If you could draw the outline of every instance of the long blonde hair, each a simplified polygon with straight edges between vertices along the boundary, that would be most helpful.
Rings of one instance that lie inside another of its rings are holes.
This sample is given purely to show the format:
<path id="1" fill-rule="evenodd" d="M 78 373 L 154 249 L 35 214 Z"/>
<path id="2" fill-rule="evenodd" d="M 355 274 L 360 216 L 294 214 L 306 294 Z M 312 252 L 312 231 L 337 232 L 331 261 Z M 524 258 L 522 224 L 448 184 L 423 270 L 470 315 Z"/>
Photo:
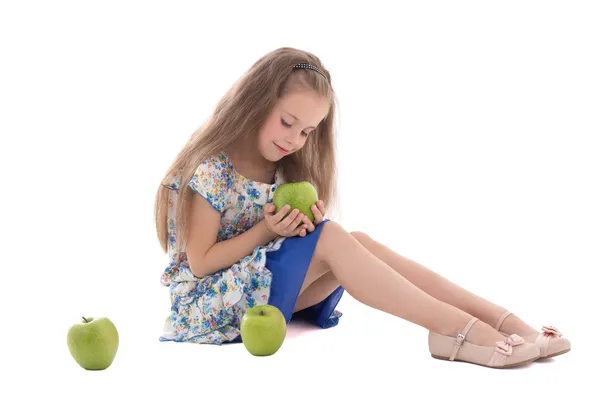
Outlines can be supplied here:
<path id="1" fill-rule="evenodd" d="M 192 193 L 187 185 L 201 162 L 227 149 L 232 145 L 257 134 L 264 121 L 279 98 L 296 86 L 307 88 L 329 100 L 330 106 L 328 114 L 307 139 L 304 148 L 281 159 L 280 163 L 283 167 L 284 179 L 289 182 L 309 181 L 314 185 L 329 214 L 335 211 L 337 195 L 337 179 L 334 126 L 337 99 L 331 84 L 331 76 L 318 57 L 308 52 L 288 47 L 281 47 L 259 58 L 235 83 L 218 102 L 211 116 L 196 130 L 175 159 L 163 178 L 156 194 L 154 211 L 157 234 L 163 251 L 168 252 L 168 209 L 169 193 L 168 182 L 179 176 L 181 182 L 175 208 L 176 220 L 175 234 L 178 248 L 183 248 L 189 229 L 188 222 Z M 319 68 L 327 78 L 312 70 L 292 68 L 299 63 L 309 63 Z"/>

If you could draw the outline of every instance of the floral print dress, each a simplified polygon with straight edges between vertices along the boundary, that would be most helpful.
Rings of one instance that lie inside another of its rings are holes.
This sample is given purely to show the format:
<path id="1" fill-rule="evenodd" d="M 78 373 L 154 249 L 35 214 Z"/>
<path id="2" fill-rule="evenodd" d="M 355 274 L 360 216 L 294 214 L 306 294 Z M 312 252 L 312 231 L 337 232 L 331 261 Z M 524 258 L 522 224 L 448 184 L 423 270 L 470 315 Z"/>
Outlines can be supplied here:
<path id="1" fill-rule="evenodd" d="M 253 252 L 235 264 L 203 278 L 198 278 L 191 273 L 185 251 L 175 251 L 175 206 L 182 179 L 175 177 L 165 185 L 170 189 L 168 219 L 169 241 L 169 264 L 163 273 L 160 280 L 163 285 L 169 287 L 171 311 L 165 322 L 159 341 L 192 342 L 218 344 L 236 340 L 240 334 L 240 321 L 246 310 L 256 305 L 268 304 L 272 274 L 265 268 L 266 252 L 278 250 L 286 237 L 280 237 L 264 246 L 257 246 Z M 263 207 L 273 200 L 273 193 L 284 181 L 281 165 L 276 171 L 274 184 L 252 181 L 237 172 L 226 154 L 222 152 L 207 159 L 199 165 L 188 185 L 194 193 L 201 195 L 221 214 L 221 219 L 217 242 L 229 239 L 248 230 L 264 217 Z"/>

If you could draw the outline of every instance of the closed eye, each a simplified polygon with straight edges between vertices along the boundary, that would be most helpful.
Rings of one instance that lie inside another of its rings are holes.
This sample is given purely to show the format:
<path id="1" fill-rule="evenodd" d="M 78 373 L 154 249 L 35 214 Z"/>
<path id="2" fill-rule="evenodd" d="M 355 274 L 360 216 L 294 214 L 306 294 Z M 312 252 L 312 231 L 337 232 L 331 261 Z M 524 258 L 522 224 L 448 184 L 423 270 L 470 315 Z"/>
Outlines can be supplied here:
<path id="1" fill-rule="evenodd" d="M 281 119 L 281 121 L 282 125 L 288 128 L 289 128 L 293 125 L 287 123 L 284 119 Z M 309 134 L 303 131 L 302 130 L 302 134 L 305 136 L 308 136 Z"/>

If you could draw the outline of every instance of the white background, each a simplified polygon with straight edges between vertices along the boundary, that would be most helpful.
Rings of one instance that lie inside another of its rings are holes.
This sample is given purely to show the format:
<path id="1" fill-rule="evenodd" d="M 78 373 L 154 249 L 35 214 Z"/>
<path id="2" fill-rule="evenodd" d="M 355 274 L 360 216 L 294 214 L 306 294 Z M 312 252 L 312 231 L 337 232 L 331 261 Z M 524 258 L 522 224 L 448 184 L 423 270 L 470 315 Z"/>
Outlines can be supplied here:
<path id="1" fill-rule="evenodd" d="M 2 2 L 0 9 L 0 111 L 2 194 L 2 318 L 0 358 L 4 371 L 1 389 L 12 393 L 9 398 L 54 394 L 62 398 L 99 398 L 157 394 L 164 398 L 283 398 L 358 395 L 369 398 L 419 398 L 432 395 L 447 398 L 561 398 L 576 389 L 597 391 L 591 371 L 597 367 L 599 234 L 600 12 L 596 1 L 457 1 L 371 2 L 221 2 Z M 339 101 L 338 139 L 342 213 L 337 219 L 348 231 L 359 230 L 471 290 L 517 313 L 531 325 L 554 324 L 573 342 L 571 353 L 521 369 L 500 371 L 463 363 L 443 362 L 430 358 L 425 329 L 362 305 L 346 294 L 338 307 L 344 314 L 338 328 L 302 331 L 294 325 L 282 349 L 272 357 L 254 358 L 241 345 L 223 346 L 165 343 L 157 341 L 169 309 L 168 291 L 158 280 L 167 262 L 155 236 L 153 216 L 154 195 L 163 174 L 191 133 L 202 123 L 224 92 L 258 57 L 280 46 L 298 47 L 317 54 L 331 73 Z M 100 372 L 83 371 L 66 349 L 66 331 L 83 316 L 108 316 L 120 331 L 120 347 L 112 367 Z"/>

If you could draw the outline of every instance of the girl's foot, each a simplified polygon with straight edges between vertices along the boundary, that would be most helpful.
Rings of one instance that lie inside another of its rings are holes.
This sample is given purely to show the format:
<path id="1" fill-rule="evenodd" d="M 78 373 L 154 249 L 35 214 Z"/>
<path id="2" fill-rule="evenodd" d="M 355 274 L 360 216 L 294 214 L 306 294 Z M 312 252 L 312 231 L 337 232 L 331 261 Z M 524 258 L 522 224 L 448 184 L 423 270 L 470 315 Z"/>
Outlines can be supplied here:
<path id="1" fill-rule="evenodd" d="M 497 342 L 501 342 L 505 340 L 505 336 L 486 323 L 481 320 L 477 319 L 477 321 L 473 323 L 469 330 L 468 337 L 468 341 L 473 344 L 481 346 L 495 346 Z M 467 323 L 471 320 L 472 316 L 466 313 L 461 312 L 461 316 L 456 319 L 456 323 L 451 326 L 445 326 L 438 329 L 434 330 L 438 334 L 446 336 L 455 337 L 461 332 Z"/>
<path id="2" fill-rule="evenodd" d="M 542 326 L 542 332 L 538 331 L 526 324 L 513 314 L 506 310 L 498 320 L 495 327 L 499 332 L 505 336 L 516 334 L 522 337 L 526 342 L 535 344 L 540 349 L 540 358 L 552 357 L 569 352 L 571 348 L 571 344 L 569 340 L 563 337 L 562 333 L 554 327 L 550 326 Z"/>
<path id="3" fill-rule="evenodd" d="M 481 346 L 495 346 L 497 342 L 501 342 L 505 340 L 505 336 L 486 323 L 480 320 L 479 320 L 474 323 L 469 332 L 468 337 L 468 341 L 473 344 Z M 464 328 L 465 324 L 462 324 L 456 331 L 452 336 L 456 336 Z"/>
<path id="4" fill-rule="evenodd" d="M 503 320 L 499 319 L 496 325 L 496 331 L 515 333 L 518 335 L 523 337 L 531 335 L 535 333 L 539 333 L 534 328 L 527 324 L 514 314 L 509 313 L 507 317 Z M 507 313 L 505 313 L 500 317 L 502 317 Z"/>
<path id="5" fill-rule="evenodd" d="M 432 356 L 437 359 L 453 361 L 462 361 L 495 368 L 506 368 L 529 363 L 540 357 L 540 351 L 534 343 L 526 343 L 524 339 L 515 334 L 505 337 L 488 325 L 480 321 L 475 317 L 471 317 L 465 326 L 454 336 L 437 333 L 430 331 L 429 336 L 429 349 Z"/>

